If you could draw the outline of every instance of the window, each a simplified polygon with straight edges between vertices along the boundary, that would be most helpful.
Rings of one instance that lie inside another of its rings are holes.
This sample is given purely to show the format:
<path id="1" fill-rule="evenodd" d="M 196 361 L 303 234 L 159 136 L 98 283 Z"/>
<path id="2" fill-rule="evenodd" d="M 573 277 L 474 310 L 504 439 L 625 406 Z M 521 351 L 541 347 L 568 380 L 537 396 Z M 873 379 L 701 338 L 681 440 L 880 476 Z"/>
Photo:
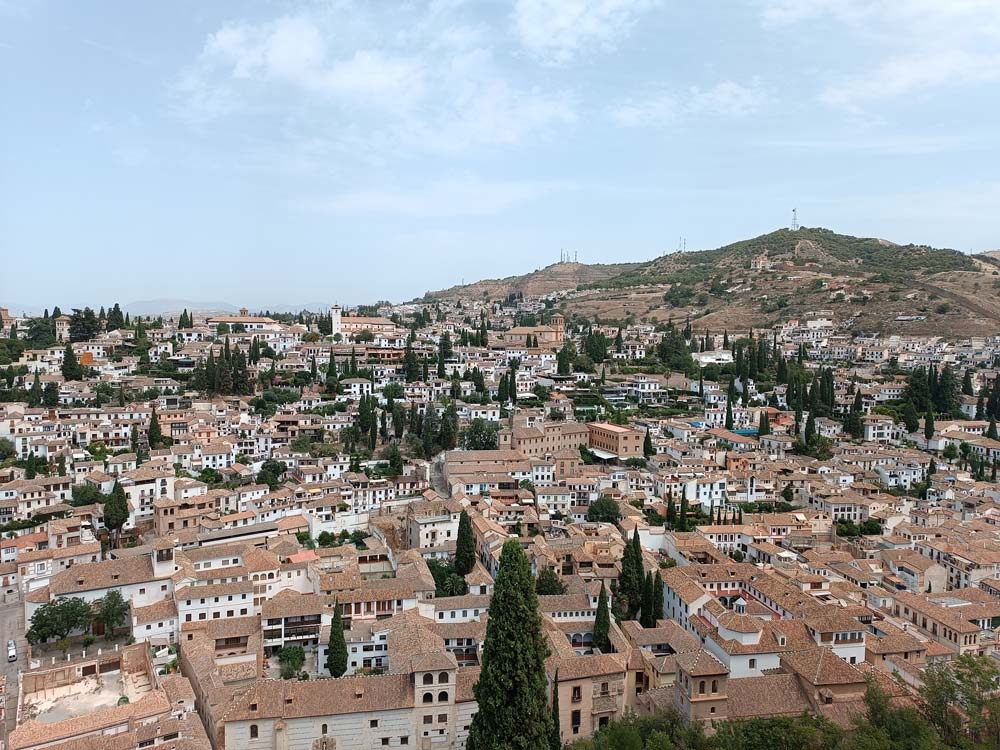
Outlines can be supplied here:
<path id="1" fill-rule="evenodd" d="M 749 668 L 753 669 L 756 668 L 756 659 L 752 658 L 750 659 L 749 660 Z"/>
<path id="2" fill-rule="evenodd" d="M 573 733 L 575 734 L 579 733 L 579 730 L 581 722 L 581 710 L 574 710 L 571 715 L 571 724 Z"/>
<path id="3" fill-rule="evenodd" d="M 711 692 L 713 693 L 717 693 L 718 691 L 718 681 L 715 679 L 713 679 L 711 685 Z"/>
<path id="4" fill-rule="evenodd" d="M 258 726 L 255 724 L 250 725 L 249 732 L 251 740 L 258 738 Z"/>
<path id="5" fill-rule="evenodd" d="M 440 672 L 438 678 L 439 684 L 447 684 L 449 681 L 449 676 L 447 672 Z"/>
<path id="6" fill-rule="evenodd" d="M 433 684 L 433 674 L 428 673 L 423 676 L 423 685 L 429 685 Z"/>
<path id="7" fill-rule="evenodd" d="M 449 698 L 449 694 L 447 691 L 443 691 L 439 693 L 438 697 L 438 701 L 441 702 L 447 702 Z"/>
<path id="8" fill-rule="evenodd" d="M 582 698 L 582 690 L 580 686 L 574 686 L 572 690 L 572 702 L 579 702 Z"/>
<path id="9" fill-rule="evenodd" d="M 401 736 L 399 739 L 399 743 L 404 746 L 409 744 L 408 743 L 409 737 L 407 736 Z"/>
<path id="10" fill-rule="evenodd" d="M 422 701 L 424 704 L 433 703 L 433 694 L 429 692 L 423 694 Z"/>
<path id="11" fill-rule="evenodd" d="M 381 738 L 381 745 L 384 746 L 388 746 L 389 744 L 389 739 L 388 737 L 385 737 Z"/>
<path id="12" fill-rule="evenodd" d="M 374 720 L 370 720 L 370 728 L 377 728 L 379 724 L 378 720 L 376 719 L 372 719 Z"/>
<path id="13" fill-rule="evenodd" d="M 324 723 L 321 727 L 321 734 L 325 736 L 328 732 L 328 725 Z"/>
<path id="14" fill-rule="evenodd" d="M 701 680 L 700 682 L 699 680 L 699 686 L 698 693 L 701 694 L 705 694 L 706 688 L 706 684 L 705 680 Z"/>
<path id="15" fill-rule="evenodd" d="M 448 718 L 447 714 L 438 714 L 437 719 L 438 723 L 446 723 Z"/>
<path id="16" fill-rule="evenodd" d="M 429 715 L 427 715 L 423 717 L 423 724 L 431 724 L 433 721 L 433 716 Z"/>

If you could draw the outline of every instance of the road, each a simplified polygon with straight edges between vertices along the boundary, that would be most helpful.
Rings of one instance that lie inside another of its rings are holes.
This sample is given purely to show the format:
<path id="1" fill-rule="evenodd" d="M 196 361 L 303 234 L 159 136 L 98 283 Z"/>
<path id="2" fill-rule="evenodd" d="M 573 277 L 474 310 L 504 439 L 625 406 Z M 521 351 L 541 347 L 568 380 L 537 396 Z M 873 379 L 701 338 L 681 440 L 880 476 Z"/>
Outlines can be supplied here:
<path id="1" fill-rule="evenodd" d="M 0 662 L 0 674 L 6 675 L 6 725 L 0 732 L 0 736 L 5 742 L 8 733 L 15 728 L 18 700 L 18 669 L 26 668 L 27 644 L 24 638 L 23 603 L 19 600 L 0 604 L 0 643 L 2 643 L 2 662 Z M 14 662 L 8 662 L 6 658 L 6 644 L 8 639 L 14 639 L 17 644 L 18 659 Z"/>

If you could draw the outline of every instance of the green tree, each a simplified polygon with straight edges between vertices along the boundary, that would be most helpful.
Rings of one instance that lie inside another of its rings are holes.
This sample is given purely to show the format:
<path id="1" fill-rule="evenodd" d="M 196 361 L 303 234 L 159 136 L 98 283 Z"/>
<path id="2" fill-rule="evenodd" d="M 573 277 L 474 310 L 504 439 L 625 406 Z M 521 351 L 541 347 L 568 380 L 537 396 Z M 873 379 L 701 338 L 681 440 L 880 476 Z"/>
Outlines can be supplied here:
<path id="1" fill-rule="evenodd" d="M 603 581 L 602 580 L 593 630 L 593 646 L 605 653 L 610 653 L 610 642 L 609 638 L 610 630 L 610 616 L 607 592 Z"/>
<path id="2" fill-rule="evenodd" d="M 620 517 L 620 509 L 618 503 L 610 497 L 602 496 L 588 506 L 587 517 L 588 522 L 616 523 Z"/>
<path id="3" fill-rule="evenodd" d="M 129 602 L 125 600 L 118 589 L 112 589 L 103 596 L 98 604 L 94 619 L 102 622 L 108 630 L 106 635 L 109 641 L 113 639 L 115 629 L 123 625 L 127 622 L 129 611 Z"/>
<path id="4" fill-rule="evenodd" d="M 471 572 L 475 564 L 475 541 L 470 517 L 466 511 L 462 510 L 459 520 L 456 543 L 456 548 L 454 568 L 457 575 L 464 576 Z"/>
<path id="5" fill-rule="evenodd" d="M 470 750 L 547 750 L 551 740 L 552 718 L 548 708 L 547 679 L 544 664 L 548 651 L 528 559 L 516 539 L 504 543 L 490 609 L 479 679 L 474 688 L 478 709 L 472 721 L 466 747 Z"/>
<path id="6" fill-rule="evenodd" d="M 566 593 L 566 588 L 554 570 L 546 567 L 541 570 L 535 582 L 536 593 L 539 595 L 560 595 Z"/>
<path id="7" fill-rule="evenodd" d="M 125 492 L 121 485 L 116 481 L 112 490 L 104 504 L 104 525 L 111 531 L 112 546 L 117 546 L 122 528 L 128 519 L 129 511 L 127 499 Z"/>
<path id="8" fill-rule="evenodd" d="M 344 632 L 340 605 L 335 599 L 332 608 L 332 614 L 325 666 L 330 674 L 336 678 L 343 676 L 347 669 L 348 663 L 348 649 Z"/>
<path id="9" fill-rule="evenodd" d="M 925 416 L 924 435 L 926 440 L 930 441 L 933 437 L 935 432 L 934 414 L 932 410 L 928 410 Z"/>
<path id="10" fill-rule="evenodd" d="M 151 413 L 150 422 L 147 431 L 147 441 L 150 449 L 160 448 L 163 440 L 162 431 L 158 419 L 155 407 L 154 405 Z"/>
<path id="11" fill-rule="evenodd" d="M 293 645 L 283 647 L 279 652 L 278 657 L 280 664 L 280 672 L 282 679 L 290 679 L 295 677 L 301 672 L 305 662 L 305 654 L 303 646 Z"/>
<path id="12" fill-rule="evenodd" d="M 643 447 L 643 453 L 644 457 L 649 458 L 653 456 L 656 452 L 653 445 L 648 427 L 645 432 Z"/>
<path id="13" fill-rule="evenodd" d="M 42 405 L 50 408 L 59 406 L 59 389 L 57 383 L 49 381 L 44 387 L 42 397 Z"/>
<path id="14" fill-rule="evenodd" d="M 549 750 L 561 750 L 562 745 L 558 685 L 558 670 L 556 670 L 553 680 L 552 690 L 551 707 L 552 724 L 550 730 Z"/>
<path id="15" fill-rule="evenodd" d="M 61 370 L 64 379 L 68 381 L 73 381 L 82 379 L 83 375 L 83 368 L 80 364 L 71 344 L 67 342 L 64 352 Z"/>
<path id="16" fill-rule="evenodd" d="M 80 597 L 60 597 L 40 606 L 31 617 L 30 626 L 25 635 L 28 641 L 33 644 L 52 639 L 60 640 L 66 639 L 73 631 L 88 630 L 93 620 L 93 609 Z"/>
<path id="17" fill-rule="evenodd" d="M 641 611 L 640 624 L 645 628 L 651 628 L 656 626 L 657 615 L 654 609 L 654 580 L 652 572 L 647 572 L 644 580 L 641 603 Z"/>
<path id="18" fill-rule="evenodd" d="M 758 428 L 758 436 L 762 437 L 770 434 L 770 429 L 768 411 L 765 409 L 761 410 Z"/>
<path id="19" fill-rule="evenodd" d="M 654 576 L 653 583 L 653 609 L 652 614 L 653 618 L 651 627 L 655 627 L 657 621 L 663 617 L 664 607 L 663 581 L 659 570 L 657 570 Z"/>

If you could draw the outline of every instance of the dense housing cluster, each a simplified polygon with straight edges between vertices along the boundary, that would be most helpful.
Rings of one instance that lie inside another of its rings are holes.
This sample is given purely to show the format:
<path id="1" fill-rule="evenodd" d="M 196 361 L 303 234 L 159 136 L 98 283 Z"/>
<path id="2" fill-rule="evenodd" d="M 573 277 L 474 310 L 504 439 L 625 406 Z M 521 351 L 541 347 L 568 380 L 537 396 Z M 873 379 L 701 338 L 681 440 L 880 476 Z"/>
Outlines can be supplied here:
<path id="1" fill-rule="evenodd" d="M 822 312 L 760 331 L 694 331 L 690 322 L 604 324 L 562 314 L 558 294 L 536 299 L 513 294 L 502 300 L 426 302 L 285 314 L 181 314 L 131 318 L 117 306 L 19 318 L 0 308 L 0 605 L 10 658 L 0 680 L 6 748 L 217 750 L 494 747 L 511 715 L 539 748 L 604 741 L 636 717 L 670 717 L 686 732 L 726 740 L 750 722 L 811 715 L 845 729 L 872 715 L 875 692 L 897 711 L 931 707 L 944 677 L 979 670 L 982 700 L 947 706 L 927 720 L 942 738 L 989 742 L 997 672 L 992 665 L 1000 625 L 999 338 L 856 337 Z"/>

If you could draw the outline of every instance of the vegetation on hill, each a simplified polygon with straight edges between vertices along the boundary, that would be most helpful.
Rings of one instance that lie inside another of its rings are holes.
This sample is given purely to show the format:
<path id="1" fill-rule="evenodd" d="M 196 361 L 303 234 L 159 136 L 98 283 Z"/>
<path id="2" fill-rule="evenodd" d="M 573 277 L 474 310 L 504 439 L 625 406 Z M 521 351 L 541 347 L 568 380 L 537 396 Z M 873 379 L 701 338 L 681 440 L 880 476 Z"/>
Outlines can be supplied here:
<path id="1" fill-rule="evenodd" d="M 784 260 L 796 265 L 816 264 L 827 269 L 877 275 L 887 280 L 914 274 L 932 274 L 947 271 L 975 271 L 977 266 L 971 257 L 954 250 L 915 245 L 898 245 L 875 238 L 862 238 L 839 234 L 824 228 L 802 228 L 798 230 L 782 229 L 754 238 L 733 243 L 716 249 L 668 254 L 617 276 L 581 287 L 592 289 L 612 289 L 663 283 L 691 285 L 706 282 L 723 269 L 748 268 L 753 259 L 765 253 L 771 261 Z"/>

